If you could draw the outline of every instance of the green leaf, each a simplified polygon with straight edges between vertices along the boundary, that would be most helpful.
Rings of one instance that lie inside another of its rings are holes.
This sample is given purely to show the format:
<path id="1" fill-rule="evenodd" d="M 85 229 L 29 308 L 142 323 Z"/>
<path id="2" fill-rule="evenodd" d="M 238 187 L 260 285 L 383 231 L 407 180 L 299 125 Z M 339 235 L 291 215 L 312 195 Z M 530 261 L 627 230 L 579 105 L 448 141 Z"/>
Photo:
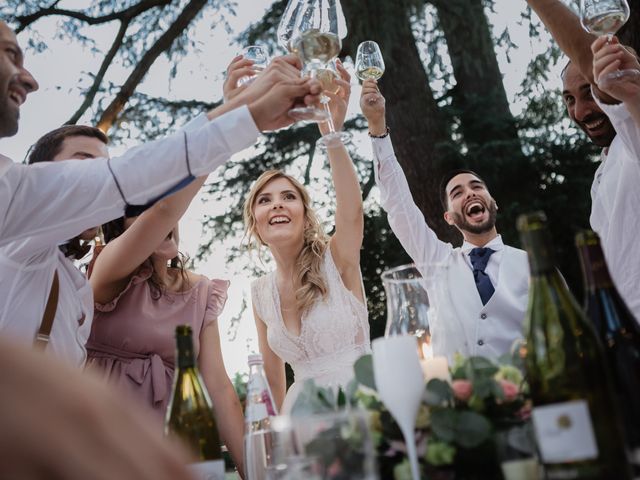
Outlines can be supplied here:
<path id="1" fill-rule="evenodd" d="M 488 359 L 484 357 L 479 357 L 469 357 L 467 365 L 467 372 L 469 380 L 473 380 L 476 378 L 490 378 L 494 376 L 499 370 L 498 366 Z"/>
<path id="2" fill-rule="evenodd" d="M 455 431 L 455 442 L 461 446 L 467 448 L 472 448 L 481 444 L 490 437 L 491 429 L 491 425 L 485 417 L 476 413 L 468 411 L 464 411 L 459 414 Z"/>
<path id="3" fill-rule="evenodd" d="M 346 403 L 346 397 L 344 392 L 341 387 L 338 389 L 337 400 L 337 406 L 339 409 L 343 409 L 345 407 Z"/>
<path id="4" fill-rule="evenodd" d="M 491 397 L 495 392 L 494 388 L 497 383 L 491 378 L 486 378 L 480 377 L 472 381 L 473 389 L 473 394 L 481 399 L 485 399 Z"/>
<path id="5" fill-rule="evenodd" d="M 456 427 L 458 420 L 459 413 L 452 409 L 433 409 L 431 416 L 431 424 L 434 434 L 441 440 L 447 442 L 453 442 L 456 437 Z"/>
<path id="6" fill-rule="evenodd" d="M 355 375 L 360 384 L 377 391 L 375 382 L 375 378 L 373 370 L 373 366 L 372 355 L 368 354 L 361 357 L 356 361 L 354 365 Z"/>
<path id="7" fill-rule="evenodd" d="M 438 379 L 433 379 L 428 382 L 423 396 L 423 400 L 427 405 L 434 406 L 441 406 L 449 404 L 454 400 L 453 391 L 448 382 Z"/>
<path id="8" fill-rule="evenodd" d="M 347 401 L 350 406 L 355 406 L 357 401 L 356 397 L 356 393 L 358 389 L 359 384 L 356 378 L 352 378 L 346 386 L 345 393 Z"/>
<path id="9" fill-rule="evenodd" d="M 326 394 L 321 388 L 317 386 L 313 380 L 309 379 L 303 383 L 302 389 L 297 397 L 291 411 L 291 416 L 299 416 L 330 412 L 334 410 L 331 401 L 327 401 Z"/>

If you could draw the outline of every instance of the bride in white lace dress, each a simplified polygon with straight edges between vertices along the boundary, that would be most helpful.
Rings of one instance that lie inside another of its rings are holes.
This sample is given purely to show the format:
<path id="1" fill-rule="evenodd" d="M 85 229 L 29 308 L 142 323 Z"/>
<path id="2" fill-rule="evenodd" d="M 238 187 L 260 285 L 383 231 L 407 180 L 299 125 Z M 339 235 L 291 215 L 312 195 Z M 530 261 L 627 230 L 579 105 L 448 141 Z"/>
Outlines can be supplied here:
<path id="1" fill-rule="evenodd" d="M 325 233 L 310 204 L 310 198 L 303 185 L 293 178 L 279 171 L 267 171 L 256 181 L 245 203 L 244 216 L 248 237 L 252 243 L 268 247 L 276 263 L 276 270 L 256 280 L 252 285 L 252 298 L 260 348 L 265 364 L 265 371 L 276 403 L 284 413 L 289 411 L 304 380 L 310 378 L 323 386 L 344 386 L 353 376 L 353 363 L 362 355 L 370 351 L 369 328 L 365 297 L 359 265 L 364 223 L 361 191 L 355 169 L 345 147 L 339 141 L 327 150 L 335 192 L 335 230 L 331 238 Z M 335 126 L 338 131 L 343 123 L 350 91 L 349 76 L 339 64 L 341 89 L 337 95 L 330 94 Z M 294 371 L 295 383 L 286 394 L 285 362 L 289 363 Z M 326 134 L 326 127 L 320 124 L 321 133 Z"/>

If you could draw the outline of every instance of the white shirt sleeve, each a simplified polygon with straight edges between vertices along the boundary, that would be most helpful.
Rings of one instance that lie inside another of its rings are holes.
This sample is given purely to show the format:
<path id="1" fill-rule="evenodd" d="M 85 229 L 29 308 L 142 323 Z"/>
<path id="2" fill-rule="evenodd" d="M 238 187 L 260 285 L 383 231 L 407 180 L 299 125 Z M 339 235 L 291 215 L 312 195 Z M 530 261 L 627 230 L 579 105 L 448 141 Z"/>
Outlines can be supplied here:
<path id="1" fill-rule="evenodd" d="M 629 152 L 636 161 L 640 163 L 640 127 L 636 124 L 627 107 L 624 103 L 614 104 L 606 104 L 600 101 L 596 95 L 592 95 L 600 107 L 610 120 L 617 134 Z"/>
<path id="2" fill-rule="evenodd" d="M 62 242 L 79 234 L 84 230 L 106 222 L 121 215 L 126 204 L 141 205 L 156 199 L 189 176 L 189 171 L 195 176 L 208 174 L 226 161 L 233 154 L 253 144 L 259 133 L 248 109 L 244 106 L 203 124 L 198 128 L 197 124 L 173 135 L 136 147 L 113 159 L 71 160 L 52 163 L 46 162 L 28 166 L 11 163 L 6 157 L 0 157 L 0 246 L 13 242 L 22 243 L 28 237 L 29 250 L 34 251 L 42 247 Z"/>
<path id="3" fill-rule="evenodd" d="M 439 240 L 427 224 L 422 213 L 414 202 L 404 173 L 396 158 L 390 138 L 388 136 L 384 138 L 372 138 L 372 143 L 374 155 L 374 170 L 376 183 L 380 190 L 381 205 L 388 215 L 388 221 L 394 233 L 401 243 L 403 247 L 415 263 L 423 263 L 430 264 L 443 262 L 449 257 L 453 250 L 452 245 Z"/>

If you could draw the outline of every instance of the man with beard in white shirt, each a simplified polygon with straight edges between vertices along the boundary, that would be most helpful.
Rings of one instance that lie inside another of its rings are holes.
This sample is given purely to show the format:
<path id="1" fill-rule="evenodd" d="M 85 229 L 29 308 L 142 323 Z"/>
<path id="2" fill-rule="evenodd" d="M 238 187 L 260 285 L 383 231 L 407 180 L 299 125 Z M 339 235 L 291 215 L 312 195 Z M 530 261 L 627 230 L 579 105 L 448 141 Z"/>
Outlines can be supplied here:
<path id="1" fill-rule="evenodd" d="M 529 270 L 526 252 L 504 244 L 495 227 L 498 208 L 485 183 L 477 174 L 469 170 L 455 170 L 443 177 L 440 190 L 445 220 L 459 230 L 465 239 L 462 247 L 455 248 L 450 244 L 439 240 L 427 224 L 422 213 L 413 201 L 406 178 L 395 156 L 385 121 L 385 101 L 379 91 L 375 80 L 366 80 L 363 84 L 360 106 L 369 123 L 369 134 L 372 138 L 375 177 L 381 193 L 381 204 L 387 213 L 390 226 L 413 261 L 425 269 L 423 274 L 429 276 L 431 268 L 443 276 L 434 280 L 442 287 L 427 292 L 438 306 L 437 313 L 429 318 L 434 355 L 445 355 L 451 360 L 457 352 L 465 356 L 475 355 L 496 358 L 510 351 L 514 341 L 523 337 L 523 325 L 528 299 Z"/>
<path id="2" fill-rule="evenodd" d="M 577 15 L 559 0 L 526 0 L 538 15 L 560 47 L 570 60 L 563 72 L 563 96 L 569 116 L 588 136 L 593 143 L 602 147 L 601 162 L 595 174 L 591 189 L 592 204 L 590 222 L 592 229 L 599 234 L 609 270 L 618 290 L 637 320 L 640 321 L 640 250 L 637 245 L 640 228 L 637 212 L 640 200 L 640 128 L 635 124 L 628 106 L 598 88 L 593 75 L 593 55 L 591 46 L 597 38 L 584 30 Z"/>

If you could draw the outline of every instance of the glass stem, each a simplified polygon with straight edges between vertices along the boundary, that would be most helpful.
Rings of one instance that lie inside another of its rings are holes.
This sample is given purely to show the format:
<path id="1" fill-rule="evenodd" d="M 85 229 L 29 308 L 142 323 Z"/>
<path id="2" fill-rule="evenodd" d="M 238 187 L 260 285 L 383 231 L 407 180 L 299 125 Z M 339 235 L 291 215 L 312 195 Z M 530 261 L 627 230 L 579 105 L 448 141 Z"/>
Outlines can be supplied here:
<path id="1" fill-rule="evenodd" d="M 328 125 L 329 129 L 329 134 L 331 134 L 335 133 L 335 127 L 331 113 L 329 105 L 330 101 L 330 98 L 325 95 L 322 95 L 321 100 L 320 100 L 323 105 L 323 107 L 328 116 L 328 118 L 326 121 Z"/>

